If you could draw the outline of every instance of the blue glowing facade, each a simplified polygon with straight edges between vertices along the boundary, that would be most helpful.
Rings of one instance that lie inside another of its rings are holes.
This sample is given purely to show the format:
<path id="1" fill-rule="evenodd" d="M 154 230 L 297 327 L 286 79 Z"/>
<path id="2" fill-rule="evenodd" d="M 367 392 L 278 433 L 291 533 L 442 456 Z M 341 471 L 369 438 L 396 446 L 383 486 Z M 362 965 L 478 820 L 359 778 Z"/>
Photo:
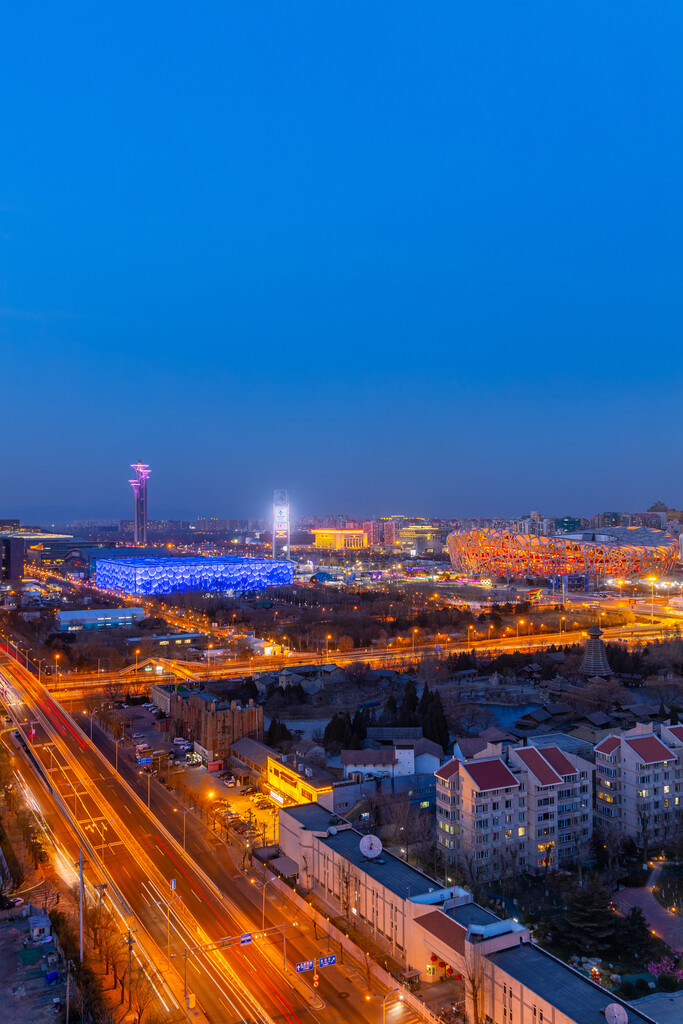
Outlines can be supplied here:
<path id="1" fill-rule="evenodd" d="M 98 587 L 134 595 L 165 595 L 184 592 L 257 591 L 271 586 L 292 584 L 293 580 L 293 564 L 287 561 L 227 556 L 223 557 L 149 557 L 105 558 L 96 560 L 96 582 Z"/>

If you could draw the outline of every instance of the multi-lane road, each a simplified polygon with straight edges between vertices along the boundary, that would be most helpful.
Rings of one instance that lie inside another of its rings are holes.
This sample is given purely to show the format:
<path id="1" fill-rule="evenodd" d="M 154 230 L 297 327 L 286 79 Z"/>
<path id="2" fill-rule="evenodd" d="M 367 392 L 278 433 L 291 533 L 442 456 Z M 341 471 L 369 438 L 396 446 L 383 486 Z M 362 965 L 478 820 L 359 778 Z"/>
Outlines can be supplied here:
<path id="1" fill-rule="evenodd" d="M 321 971 L 320 987 L 315 991 L 294 972 L 294 963 L 328 953 L 327 937 L 316 935 L 307 921 L 299 921 L 287 900 L 266 899 L 265 936 L 261 933 L 261 892 L 236 869 L 224 845 L 191 814 L 184 816 L 170 793 L 155 783 L 150 790 L 151 811 L 146 810 L 146 776 L 140 796 L 133 787 L 139 783 L 136 769 L 122 759 L 119 773 L 114 768 L 114 747 L 100 736 L 105 752 L 99 751 L 30 672 L 4 653 L 0 657 L 0 675 L 8 710 L 25 740 L 21 741 L 38 761 L 33 788 L 48 807 L 48 820 L 58 820 L 61 839 L 72 829 L 76 838 L 68 842 L 68 857 L 78 856 L 73 845 L 84 847 L 87 861 L 86 874 L 108 882 L 107 898 L 116 902 L 123 928 L 136 928 L 135 940 L 156 968 L 154 982 L 167 1005 L 183 1004 L 184 967 L 187 962 L 187 984 L 207 1018 L 214 1023 L 260 1019 L 291 1024 L 340 1022 L 352 1018 L 377 1024 L 381 1016 L 381 997 L 386 993 L 375 984 L 373 994 L 352 984 L 340 966 Z M 397 1024 L 408 1024 L 411 1018 L 407 1008 L 393 1014 Z M 286 972 L 283 968 L 283 924 L 286 928 Z M 196 949 L 222 943 L 229 938 L 235 941 L 220 948 Z M 28 758 L 22 774 L 29 779 L 31 764 Z M 240 943 L 240 936 L 251 934 L 250 943 Z"/>

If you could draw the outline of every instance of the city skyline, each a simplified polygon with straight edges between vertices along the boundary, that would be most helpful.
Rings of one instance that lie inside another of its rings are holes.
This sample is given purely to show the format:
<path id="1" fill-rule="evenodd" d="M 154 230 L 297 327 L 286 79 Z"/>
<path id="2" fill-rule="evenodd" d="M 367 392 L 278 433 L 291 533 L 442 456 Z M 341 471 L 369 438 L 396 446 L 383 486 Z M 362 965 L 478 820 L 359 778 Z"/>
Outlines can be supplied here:
<path id="1" fill-rule="evenodd" d="M 7 54 L 0 75 L 5 95 L 8 150 L 0 180 L 0 342 L 3 348 L 4 413 L 15 435 L 4 454 L 2 513 L 44 518 L 126 514 L 119 472 L 140 453 L 154 469 L 149 515 L 244 514 L 266 510 L 273 487 L 287 487 L 300 509 L 356 507 L 360 514 L 427 506 L 436 512 L 510 514 L 522 507 L 637 507 L 663 492 L 680 457 L 672 418 L 682 373 L 674 357 L 680 331 L 680 121 L 683 114 L 683 71 L 678 57 L 683 13 L 671 6 L 654 19 L 640 4 L 621 4 L 617 26 L 608 8 L 548 9 L 546 5 L 459 10 L 443 3 L 425 12 L 381 2 L 359 18 L 305 5 L 291 12 L 267 3 L 267 14 L 212 5 L 208 19 L 171 5 L 164 20 L 124 3 L 113 12 L 88 8 L 70 20 L 45 3 L 40 18 L 19 5 L 6 19 Z"/>

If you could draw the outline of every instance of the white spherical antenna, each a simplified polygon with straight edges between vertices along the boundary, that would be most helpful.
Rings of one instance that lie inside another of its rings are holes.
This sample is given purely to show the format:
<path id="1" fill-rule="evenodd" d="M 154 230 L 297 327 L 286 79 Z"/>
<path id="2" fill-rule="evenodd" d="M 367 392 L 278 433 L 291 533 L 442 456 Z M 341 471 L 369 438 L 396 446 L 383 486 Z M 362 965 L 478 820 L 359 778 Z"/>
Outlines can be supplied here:
<path id="1" fill-rule="evenodd" d="M 624 1006 L 617 1003 L 612 1003 L 607 1005 L 604 1012 L 605 1014 L 606 1024 L 627 1024 L 628 1020 L 628 1015 Z"/>
<path id="2" fill-rule="evenodd" d="M 330 825 L 328 829 L 328 835 L 333 836 L 337 835 L 337 827 L 333 825 Z"/>
<path id="3" fill-rule="evenodd" d="M 361 837 L 359 848 L 362 855 L 369 859 L 373 859 L 380 855 L 383 849 L 381 841 L 378 837 L 370 834 Z"/>

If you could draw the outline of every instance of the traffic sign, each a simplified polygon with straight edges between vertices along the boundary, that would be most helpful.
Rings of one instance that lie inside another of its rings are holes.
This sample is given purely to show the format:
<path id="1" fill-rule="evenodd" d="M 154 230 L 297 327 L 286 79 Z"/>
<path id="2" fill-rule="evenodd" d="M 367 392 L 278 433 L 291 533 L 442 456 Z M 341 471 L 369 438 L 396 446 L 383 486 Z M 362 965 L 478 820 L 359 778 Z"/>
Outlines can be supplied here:
<path id="1" fill-rule="evenodd" d="M 251 944 L 252 940 L 252 933 L 245 933 L 240 936 L 240 944 L 243 945 Z"/>
<path id="2" fill-rule="evenodd" d="M 336 955 L 330 955 L 325 957 L 320 957 L 318 962 L 320 969 L 328 966 L 332 966 L 336 965 Z"/>
<path id="3" fill-rule="evenodd" d="M 313 970 L 314 968 L 314 960 L 307 960 L 296 964 L 296 973 L 301 973 Z"/>
<path id="4" fill-rule="evenodd" d="M 144 757 L 136 759 L 139 766 L 151 765 L 152 761 L 152 757 Z"/>
<path id="5" fill-rule="evenodd" d="M 172 891 L 176 889 L 176 879 L 171 879 L 170 878 L 169 883 L 170 888 Z"/>

